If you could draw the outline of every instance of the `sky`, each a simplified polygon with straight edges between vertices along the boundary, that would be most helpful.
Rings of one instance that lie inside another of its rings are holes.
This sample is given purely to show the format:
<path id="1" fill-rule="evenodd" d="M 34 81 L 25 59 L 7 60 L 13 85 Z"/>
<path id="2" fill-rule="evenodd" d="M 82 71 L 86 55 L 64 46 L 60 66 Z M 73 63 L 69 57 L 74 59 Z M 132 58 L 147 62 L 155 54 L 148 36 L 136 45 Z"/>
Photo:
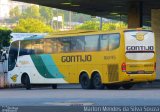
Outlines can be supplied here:
<path id="1" fill-rule="evenodd" d="M 21 8 L 27 6 L 28 4 L 27 3 L 19 2 L 12 1 L 8 0 L 0 0 L 0 19 L 4 19 L 9 18 L 9 13 L 10 9 L 11 9 L 17 6 L 17 5 Z"/>

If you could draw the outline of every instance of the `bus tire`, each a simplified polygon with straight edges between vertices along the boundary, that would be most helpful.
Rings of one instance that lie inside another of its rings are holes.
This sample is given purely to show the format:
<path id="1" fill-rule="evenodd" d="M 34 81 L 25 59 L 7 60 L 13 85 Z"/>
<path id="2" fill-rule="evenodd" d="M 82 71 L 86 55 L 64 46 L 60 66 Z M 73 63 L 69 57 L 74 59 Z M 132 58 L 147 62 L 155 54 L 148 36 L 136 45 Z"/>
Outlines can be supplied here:
<path id="1" fill-rule="evenodd" d="M 128 90 L 132 88 L 134 84 L 124 84 L 122 85 L 123 89 L 124 89 Z"/>
<path id="2" fill-rule="evenodd" d="M 91 79 L 90 80 L 88 74 L 84 72 L 84 73 L 81 74 L 80 79 L 80 83 L 82 88 L 85 89 L 92 89 L 93 87 Z"/>
<path id="3" fill-rule="evenodd" d="M 120 88 L 122 86 L 120 85 L 110 84 L 105 86 L 107 87 L 107 88 L 111 90 L 116 90 Z"/>
<path id="4" fill-rule="evenodd" d="M 104 87 L 104 84 L 102 84 L 101 77 L 99 73 L 95 73 L 94 75 L 93 73 L 92 82 L 95 89 L 104 89 L 105 85 Z"/>
<path id="5" fill-rule="evenodd" d="M 28 75 L 25 75 L 25 85 L 24 83 L 26 90 L 30 90 L 31 88 L 30 79 Z"/>
<path id="6" fill-rule="evenodd" d="M 57 84 L 52 84 L 52 89 L 57 89 Z"/>

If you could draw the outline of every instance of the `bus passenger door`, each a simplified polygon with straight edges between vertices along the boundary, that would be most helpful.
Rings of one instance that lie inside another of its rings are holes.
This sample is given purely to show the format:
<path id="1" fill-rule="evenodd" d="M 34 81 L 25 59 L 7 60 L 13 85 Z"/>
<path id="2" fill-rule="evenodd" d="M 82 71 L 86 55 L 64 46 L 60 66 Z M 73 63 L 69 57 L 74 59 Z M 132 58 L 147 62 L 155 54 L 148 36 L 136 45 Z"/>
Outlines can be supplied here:
<path id="1" fill-rule="evenodd" d="M 8 66 L 8 79 L 9 83 L 20 83 L 20 79 L 19 75 L 20 71 L 19 73 L 19 67 L 17 65 L 18 56 L 19 48 L 19 41 L 16 41 L 12 43 L 9 51 Z"/>

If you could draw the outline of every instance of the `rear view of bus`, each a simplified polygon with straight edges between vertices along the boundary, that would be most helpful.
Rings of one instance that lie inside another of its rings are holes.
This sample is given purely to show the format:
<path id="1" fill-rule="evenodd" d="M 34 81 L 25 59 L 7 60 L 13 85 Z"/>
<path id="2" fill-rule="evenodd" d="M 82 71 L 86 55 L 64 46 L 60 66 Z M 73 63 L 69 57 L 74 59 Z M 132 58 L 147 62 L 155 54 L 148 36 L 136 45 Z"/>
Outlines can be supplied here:
<path id="1" fill-rule="evenodd" d="M 140 82 L 151 81 L 155 80 L 156 74 L 156 60 L 155 45 L 155 41 L 154 34 L 152 31 L 146 30 L 128 30 L 124 31 L 125 49 L 125 61 L 122 65 L 122 70 L 125 74 L 125 78 L 124 80 L 132 82 Z"/>

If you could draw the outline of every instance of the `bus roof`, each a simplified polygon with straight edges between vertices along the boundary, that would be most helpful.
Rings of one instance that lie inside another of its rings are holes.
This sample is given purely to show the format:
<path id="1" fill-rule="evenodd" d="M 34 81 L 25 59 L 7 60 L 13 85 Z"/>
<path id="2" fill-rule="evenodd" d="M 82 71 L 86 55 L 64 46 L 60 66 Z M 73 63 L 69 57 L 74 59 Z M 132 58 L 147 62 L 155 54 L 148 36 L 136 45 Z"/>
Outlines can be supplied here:
<path id="1" fill-rule="evenodd" d="M 119 33 L 125 30 L 121 30 L 109 31 L 103 31 L 89 30 L 72 30 L 70 31 L 61 31 L 48 34 L 45 38 L 49 38 L 60 37 L 75 36 L 88 35 L 97 34 L 101 34 L 104 33 L 102 34 L 113 33 Z"/>
<path id="2" fill-rule="evenodd" d="M 43 38 L 48 34 L 46 33 L 12 33 L 11 35 L 13 38 L 12 37 L 11 42 L 19 40 L 25 40 L 38 39 Z"/>
<path id="3" fill-rule="evenodd" d="M 146 30 L 138 28 L 136 29 L 123 29 L 119 30 L 107 31 L 103 31 L 89 30 L 76 30 L 66 31 L 62 31 L 51 33 L 44 37 L 47 38 L 52 38 L 56 37 L 54 38 L 60 37 L 75 36 L 79 36 L 83 35 L 81 36 L 85 35 L 100 34 L 116 33 L 120 33 L 124 32 L 135 31 L 139 30 L 140 31 L 152 31 L 150 30 Z"/>
<path id="4" fill-rule="evenodd" d="M 141 31 L 150 31 L 152 30 L 137 29 L 123 29 L 119 30 L 107 31 L 103 31 L 89 30 L 77 30 L 63 31 L 54 32 L 49 34 L 45 33 L 46 34 L 37 34 L 29 36 L 25 38 L 19 40 L 32 40 L 46 38 L 54 38 L 61 37 L 76 36 L 80 36 L 89 35 L 102 34 L 117 33 L 127 32 L 140 30 Z"/>

